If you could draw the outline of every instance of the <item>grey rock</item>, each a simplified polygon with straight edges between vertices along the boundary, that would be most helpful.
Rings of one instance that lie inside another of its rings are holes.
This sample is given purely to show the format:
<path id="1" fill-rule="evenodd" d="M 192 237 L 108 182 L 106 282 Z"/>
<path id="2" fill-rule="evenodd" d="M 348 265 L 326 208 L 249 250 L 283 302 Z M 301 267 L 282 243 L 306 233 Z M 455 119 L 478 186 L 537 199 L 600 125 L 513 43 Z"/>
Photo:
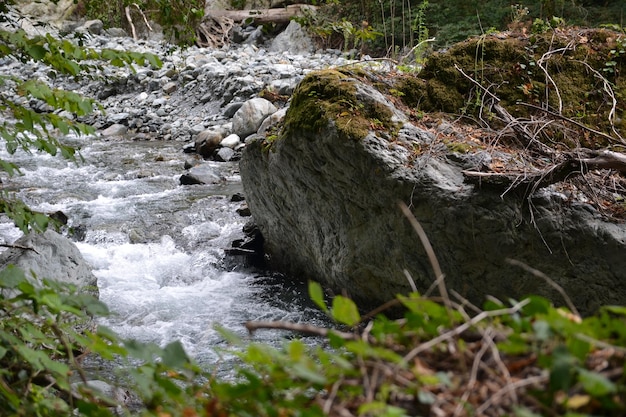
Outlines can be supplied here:
<path id="1" fill-rule="evenodd" d="M 313 52 L 315 49 L 314 43 L 304 28 L 300 24 L 293 20 L 292 20 L 284 31 L 275 37 L 268 49 L 273 52 L 288 52 L 292 54 L 304 54 Z"/>
<path id="2" fill-rule="evenodd" d="M 275 112 L 266 118 L 262 123 L 258 130 L 258 134 L 265 134 L 269 128 L 282 121 L 286 114 L 288 108 L 286 107 Z"/>
<path id="3" fill-rule="evenodd" d="M 235 151 L 232 149 L 227 147 L 223 147 L 218 150 L 215 159 L 222 162 L 227 162 L 232 160 L 235 155 Z"/>
<path id="4" fill-rule="evenodd" d="M 181 185 L 195 185 L 206 184 L 202 180 L 193 175 L 189 174 L 183 174 L 179 179 L 180 186 Z"/>
<path id="5" fill-rule="evenodd" d="M 114 123 L 120 123 L 129 119 L 131 115 L 127 112 L 120 112 L 122 113 L 117 113 L 111 114 L 108 116 L 108 120 Z"/>
<path id="6" fill-rule="evenodd" d="M 226 137 L 220 142 L 220 146 L 229 148 L 234 149 L 241 143 L 241 140 L 239 136 L 235 134 L 231 134 Z"/>
<path id="7" fill-rule="evenodd" d="M 243 138 L 257 131 L 266 117 L 277 111 L 277 108 L 272 103 L 265 99 L 261 98 L 254 98 L 245 102 L 237 112 L 233 115 L 233 132 Z"/>
<path id="8" fill-rule="evenodd" d="M 463 172 L 467 166 L 480 164 L 484 157 L 481 153 L 455 159 L 445 152 L 419 154 L 413 150 L 433 143 L 431 134 L 405 122 L 395 142 L 373 132 L 358 141 L 346 139 L 332 124 L 319 131 L 291 129 L 267 151 L 259 139 L 248 140 L 239 165 L 247 202 L 265 240 L 265 249 L 272 267 L 289 275 L 321 281 L 339 293 L 344 291 L 365 307 L 376 306 L 412 290 L 404 270 L 410 274 L 419 291 L 423 292 L 431 286 L 435 278 L 429 260 L 417 235 L 397 205 L 403 201 L 425 230 L 443 270 L 446 285 L 481 306 L 487 294 L 505 300 L 518 299 L 528 294 L 543 295 L 562 305 L 562 296 L 546 282 L 507 262 L 508 258 L 519 260 L 543 272 L 564 288 L 581 312 L 588 314 L 604 304 L 626 304 L 626 226 L 605 221 L 579 204 L 568 204 L 566 199 L 550 189 L 543 189 L 528 197 L 466 182 Z M 367 87 L 356 85 L 363 101 L 373 100 L 384 106 L 390 105 Z"/>
<path id="9" fill-rule="evenodd" d="M 165 84 L 162 88 L 165 94 L 170 94 L 177 90 L 177 83 L 172 81 Z"/>
<path id="10" fill-rule="evenodd" d="M 126 134 L 128 130 L 128 128 L 121 124 L 117 124 L 117 123 L 110 126 L 102 131 L 101 134 L 106 137 L 115 136 L 122 136 Z"/>
<path id="11" fill-rule="evenodd" d="M 224 108 L 223 113 L 225 117 L 229 118 L 233 117 L 236 112 L 240 109 L 243 104 L 243 102 L 235 102 L 227 104 Z"/>
<path id="12" fill-rule="evenodd" d="M 105 30 L 106 35 L 110 36 L 111 37 L 126 37 L 128 36 L 127 32 L 123 29 L 122 28 L 112 27 L 114 28 L 109 28 Z"/>
<path id="13" fill-rule="evenodd" d="M 201 181 L 201 183 L 207 184 L 216 183 L 220 181 L 221 177 L 217 174 L 215 169 L 210 165 L 212 163 L 204 162 L 195 165 L 189 169 L 189 174 Z"/>
<path id="14" fill-rule="evenodd" d="M 8 249 L 0 255 L 0 269 L 4 269 L 7 265 L 11 264 L 21 268 L 29 277 L 31 272 L 40 280 L 45 278 L 64 283 L 75 285 L 81 291 L 98 296 L 97 280 L 89 266 L 74 243 L 67 238 L 51 230 L 47 230 L 43 233 L 32 232 L 20 238 L 14 243 L 14 247 Z"/>
<path id="15" fill-rule="evenodd" d="M 98 19 L 94 19 L 96 20 L 90 20 L 85 22 L 82 27 L 87 31 L 92 34 L 96 35 L 100 35 L 102 33 L 103 29 L 104 26 L 102 21 Z"/>
<path id="16" fill-rule="evenodd" d="M 205 158 L 209 158 L 219 146 L 223 138 L 222 134 L 218 131 L 210 129 L 206 129 L 208 130 L 204 130 L 198 134 L 195 140 L 195 146 L 196 152 Z"/>

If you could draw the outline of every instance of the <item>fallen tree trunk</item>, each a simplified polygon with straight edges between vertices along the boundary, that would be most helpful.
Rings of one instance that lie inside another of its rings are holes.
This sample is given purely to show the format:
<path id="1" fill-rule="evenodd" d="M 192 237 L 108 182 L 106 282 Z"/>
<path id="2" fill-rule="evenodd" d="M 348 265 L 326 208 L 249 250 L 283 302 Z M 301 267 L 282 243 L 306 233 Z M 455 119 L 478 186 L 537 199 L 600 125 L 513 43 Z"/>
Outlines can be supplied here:
<path id="1" fill-rule="evenodd" d="M 205 16 L 209 16 L 213 18 L 221 18 L 225 17 L 234 21 L 238 22 L 250 20 L 258 24 L 269 23 L 286 23 L 296 16 L 300 16 L 307 12 L 315 12 L 316 7 L 304 4 L 295 4 L 282 8 L 262 9 L 240 10 L 227 10 L 205 9 Z"/>

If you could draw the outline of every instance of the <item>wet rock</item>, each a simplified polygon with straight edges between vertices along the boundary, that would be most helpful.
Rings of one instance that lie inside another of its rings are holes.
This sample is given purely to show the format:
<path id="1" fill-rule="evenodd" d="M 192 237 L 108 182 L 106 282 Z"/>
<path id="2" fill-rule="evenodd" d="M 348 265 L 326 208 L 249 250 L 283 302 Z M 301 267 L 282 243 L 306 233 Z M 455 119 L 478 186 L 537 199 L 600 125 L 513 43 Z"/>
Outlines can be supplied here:
<path id="1" fill-rule="evenodd" d="M 179 180 L 180 185 L 196 185 L 205 184 L 205 182 L 204 182 L 195 176 L 191 174 L 182 174 Z"/>
<path id="2" fill-rule="evenodd" d="M 244 204 L 235 211 L 242 217 L 250 217 L 251 215 L 250 209 L 247 204 Z"/>
<path id="3" fill-rule="evenodd" d="M 47 230 L 43 233 L 32 232 L 20 238 L 8 249 L 0 255 L 0 269 L 4 269 L 9 263 L 21 268 L 29 277 L 32 271 L 38 281 L 45 278 L 60 282 L 74 285 L 81 291 L 98 296 L 97 280 L 93 273 L 91 268 L 85 260 L 76 246 L 67 238 L 51 230 Z"/>
<path id="4" fill-rule="evenodd" d="M 225 249 L 225 253 L 226 257 L 225 262 L 227 268 L 253 267 L 265 269 L 266 265 L 263 247 L 264 239 L 258 227 L 253 221 L 250 221 L 243 226 L 244 238 L 233 241 L 230 248 Z"/>
<path id="5" fill-rule="evenodd" d="M 245 200 L 245 196 L 241 193 L 236 193 L 232 195 L 230 201 L 233 202 L 238 202 L 243 201 Z"/>

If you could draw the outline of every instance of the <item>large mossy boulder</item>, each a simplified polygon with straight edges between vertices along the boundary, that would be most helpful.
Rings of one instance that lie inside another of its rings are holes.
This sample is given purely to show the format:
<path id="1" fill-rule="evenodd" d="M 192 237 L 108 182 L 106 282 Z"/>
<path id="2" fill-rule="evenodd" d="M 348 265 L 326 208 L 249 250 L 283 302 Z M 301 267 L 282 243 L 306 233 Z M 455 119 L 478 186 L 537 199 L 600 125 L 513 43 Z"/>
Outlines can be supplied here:
<path id="1" fill-rule="evenodd" d="M 590 312 L 605 304 L 626 303 L 626 228 L 622 220 L 605 214 L 573 181 L 523 181 L 536 173 L 549 172 L 551 166 L 541 158 L 531 162 L 520 149 L 480 138 L 491 131 L 437 120 L 430 125 L 413 117 L 415 108 L 405 108 L 397 98 L 411 98 L 388 86 L 399 85 L 378 74 L 368 77 L 360 71 L 326 71 L 309 74 L 296 89 L 283 124 L 246 145 L 240 168 L 249 207 L 265 239 L 265 249 L 272 267 L 295 278 L 318 280 L 339 293 L 345 292 L 365 307 L 373 307 L 411 290 L 408 274 L 421 292 L 428 290 L 436 277 L 421 242 L 398 205 L 404 202 L 427 233 L 444 272 L 446 285 L 479 305 L 487 294 L 506 300 L 532 294 L 547 296 L 560 305 L 565 301 L 553 284 L 507 261 L 512 258 L 541 271 L 561 286 L 582 312 Z M 438 78 L 415 80 L 413 94 L 431 98 L 426 83 Z M 439 82 L 445 87 L 455 87 L 443 77 Z M 380 93 L 385 91 L 396 91 L 390 97 Z M 503 170 L 515 175 L 500 175 Z"/>

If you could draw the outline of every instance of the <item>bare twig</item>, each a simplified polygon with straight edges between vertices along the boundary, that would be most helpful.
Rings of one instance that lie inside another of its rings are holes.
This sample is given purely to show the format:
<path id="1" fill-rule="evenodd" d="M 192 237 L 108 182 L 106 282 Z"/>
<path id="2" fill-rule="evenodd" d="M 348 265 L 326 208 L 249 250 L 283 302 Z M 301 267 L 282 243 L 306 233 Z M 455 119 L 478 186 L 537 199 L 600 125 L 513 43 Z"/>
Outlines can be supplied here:
<path id="1" fill-rule="evenodd" d="M 130 6 L 126 6 L 124 10 L 125 10 L 125 14 L 128 22 L 131 28 L 131 33 L 133 37 L 134 40 L 138 40 L 137 35 L 130 13 Z"/>
<path id="2" fill-rule="evenodd" d="M 544 108 L 534 105 L 527 103 L 521 102 L 517 104 L 532 108 L 538 110 L 567 122 L 573 124 L 582 129 L 602 137 L 612 142 L 616 141 L 617 139 L 609 135 L 591 128 L 583 124 L 572 119 Z"/>
<path id="3" fill-rule="evenodd" d="M 616 113 L 617 104 L 618 104 L 615 94 L 610 82 L 598 71 L 592 67 L 587 63 L 583 61 L 576 61 L 586 66 L 588 70 L 592 72 L 596 78 L 598 78 L 602 81 L 603 85 L 604 91 L 608 94 L 612 101 L 612 106 L 609 112 L 608 119 L 612 130 L 618 137 L 622 142 L 622 143 L 626 143 L 626 142 L 618 132 L 615 128 L 614 121 Z"/>
<path id="4" fill-rule="evenodd" d="M 523 173 L 507 172 L 489 172 L 463 171 L 464 175 L 469 178 L 473 178 L 497 186 L 508 187 L 507 191 L 514 189 L 518 189 L 529 184 L 533 184 L 531 192 L 533 192 L 540 188 L 565 180 L 574 175 L 583 175 L 592 170 L 598 170 L 605 169 L 626 172 L 626 155 L 621 153 L 606 150 L 598 151 L 584 150 L 584 153 L 592 157 L 584 158 L 580 155 L 574 156 L 570 153 L 568 159 L 545 170 L 538 170 L 534 173 L 522 172 Z"/>
<path id="5" fill-rule="evenodd" d="M 484 311 L 474 317 L 470 320 L 449 331 L 421 344 L 409 352 L 403 359 L 406 363 L 411 360 L 421 353 L 430 349 L 443 341 L 448 340 L 460 335 L 481 321 L 487 318 L 514 314 L 520 310 L 523 306 L 527 305 L 530 301 L 529 299 L 524 299 L 516 304 L 512 307 L 498 310 Z"/>
<path id="6" fill-rule="evenodd" d="M 533 135 L 529 132 L 525 125 L 511 115 L 508 111 L 498 104 L 500 100 L 497 96 L 490 91 L 477 81 L 464 72 L 456 63 L 455 67 L 461 74 L 478 87 L 494 101 L 492 107 L 494 111 L 507 125 L 511 127 L 520 140 L 521 140 L 528 145 L 537 144 L 540 148 L 545 146 L 535 139 Z M 543 148 L 542 151 L 546 152 Z"/>
<path id="7" fill-rule="evenodd" d="M 477 377 L 480 363 L 484 355 L 489 348 L 489 344 L 483 343 L 479 351 L 475 355 L 470 374 L 469 381 L 467 382 L 465 390 L 458 403 L 453 416 L 455 417 L 461 415 L 462 411 L 464 411 L 464 407 L 477 381 Z M 489 337 L 491 332 L 490 329 L 487 329 L 483 336 L 483 340 Z"/>
<path id="8" fill-rule="evenodd" d="M 422 45 L 429 42 L 433 42 L 437 39 L 434 37 L 427 39 L 420 42 L 416 45 L 407 53 L 399 59 L 400 64 L 401 63 L 405 63 L 404 62 L 408 57 L 412 53 Z"/>
<path id="9" fill-rule="evenodd" d="M 149 31 L 153 31 L 153 30 L 147 19 L 145 15 L 137 3 L 133 3 L 132 5 L 136 8 L 142 17 L 146 26 Z"/>
<path id="10" fill-rule="evenodd" d="M 576 307 L 573 303 L 570 298 L 562 287 L 552 279 L 542 272 L 520 261 L 513 259 L 508 258 L 506 260 L 509 264 L 520 267 L 526 271 L 543 280 L 555 289 L 557 290 L 564 300 L 571 312 L 580 317 L 580 314 Z"/>
<path id="11" fill-rule="evenodd" d="M 38 254 L 37 250 L 31 247 L 15 244 L 0 244 L 0 247 L 4 247 L 8 248 L 17 249 L 29 250 L 34 252 Z"/>
<path id="12" fill-rule="evenodd" d="M 537 62 L 538 65 L 544 73 L 547 80 L 552 84 L 557 95 L 558 101 L 558 113 L 561 114 L 562 112 L 563 105 L 560 93 L 558 87 L 556 83 L 550 75 L 547 69 L 543 64 L 553 55 L 558 53 L 562 53 L 573 49 L 571 43 L 565 47 L 554 50 L 546 51 L 542 56 Z M 546 82 L 546 106 L 548 106 L 547 102 L 549 89 Z"/>
<path id="13" fill-rule="evenodd" d="M 435 253 L 425 232 L 420 224 L 404 202 L 400 202 L 399 205 L 404 214 L 417 234 L 426 252 L 437 281 L 439 281 L 438 286 L 440 294 L 448 311 L 452 311 L 452 306 L 443 277 L 444 276 Z"/>
<path id="14" fill-rule="evenodd" d="M 478 408 L 475 415 L 481 415 L 498 400 L 505 395 L 512 391 L 528 386 L 537 384 L 544 383 L 548 380 L 549 376 L 548 372 L 544 371 L 541 375 L 536 376 L 517 381 L 513 383 L 506 385 L 496 393 L 489 397 L 489 399 Z"/>

